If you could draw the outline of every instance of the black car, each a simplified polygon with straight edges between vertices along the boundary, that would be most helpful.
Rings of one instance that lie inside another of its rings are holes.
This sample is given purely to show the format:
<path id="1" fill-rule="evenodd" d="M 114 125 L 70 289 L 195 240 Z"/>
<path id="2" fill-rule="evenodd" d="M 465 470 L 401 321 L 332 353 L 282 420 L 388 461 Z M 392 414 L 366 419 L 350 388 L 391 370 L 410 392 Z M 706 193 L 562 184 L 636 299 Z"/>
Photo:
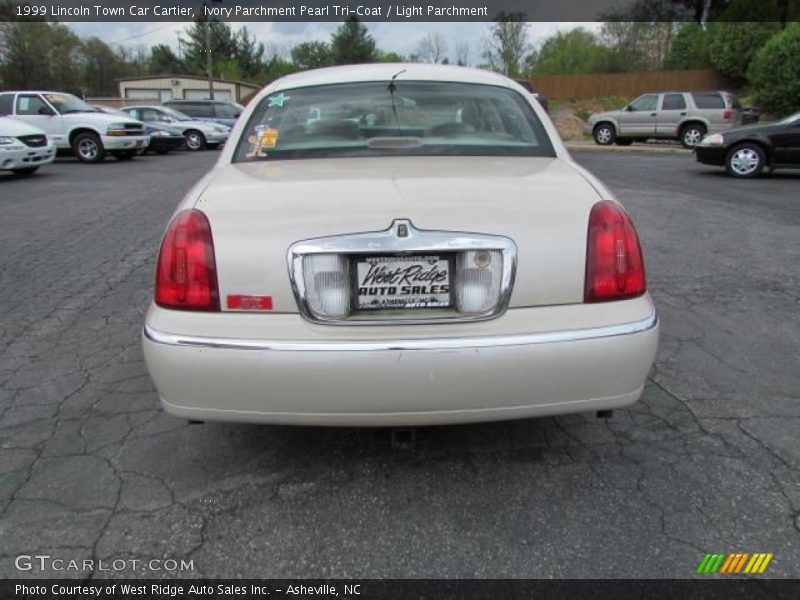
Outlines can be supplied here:
<path id="1" fill-rule="evenodd" d="M 173 150 L 177 150 L 183 147 L 185 142 L 185 138 L 181 132 L 175 128 L 157 123 L 145 123 L 145 133 L 150 136 L 150 141 L 146 151 L 158 154 L 165 154 Z"/>
<path id="2" fill-rule="evenodd" d="M 771 169 L 782 168 L 800 168 L 800 111 L 778 122 L 730 129 L 720 133 L 707 135 L 694 149 L 698 162 L 715 166 L 723 166 L 731 176 L 745 178 L 758 176 L 766 166 Z"/>

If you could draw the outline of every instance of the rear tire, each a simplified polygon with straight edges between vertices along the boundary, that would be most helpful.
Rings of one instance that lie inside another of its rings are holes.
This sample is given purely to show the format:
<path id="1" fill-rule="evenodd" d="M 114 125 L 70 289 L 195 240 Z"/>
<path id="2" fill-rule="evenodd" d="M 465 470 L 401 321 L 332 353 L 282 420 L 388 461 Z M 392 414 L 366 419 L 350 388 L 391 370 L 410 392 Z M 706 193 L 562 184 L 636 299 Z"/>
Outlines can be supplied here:
<path id="1" fill-rule="evenodd" d="M 596 144 L 605 146 L 612 145 L 616 139 L 616 133 L 613 125 L 606 123 L 601 123 L 596 125 L 593 131 L 593 137 Z"/>
<path id="2" fill-rule="evenodd" d="M 680 142 L 683 147 L 688 149 L 692 149 L 700 142 L 707 132 L 706 127 L 700 124 L 689 124 L 681 129 L 680 134 Z"/>
<path id="3" fill-rule="evenodd" d="M 198 151 L 203 150 L 206 146 L 206 139 L 202 132 L 195 130 L 190 130 L 185 133 L 185 144 L 187 149 L 191 151 Z"/>
<path id="4" fill-rule="evenodd" d="M 749 142 L 745 142 L 734 147 L 727 154 L 725 160 L 725 168 L 728 174 L 734 177 L 741 178 L 753 178 L 759 176 L 766 165 L 766 155 L 763 149 L 757 144 Z"/>
<path id="5" fill-rule="evenodd" d="M 98 163 L 104 160 L 105 156 L 105 151 L 102 142 L 97 134 L 85 132 L 77 135 L 72 143 L 73 154 L 77 157 L 79 161 L 87 163 Z"/>
<path id="6" fill-rule="evenodd" d="M 39 167 L 37 166 L 35 167 L 27 167 L 15 169 L 12 169 L 12 173 L 19 176 L 29 176 L 36 172 Z"/>

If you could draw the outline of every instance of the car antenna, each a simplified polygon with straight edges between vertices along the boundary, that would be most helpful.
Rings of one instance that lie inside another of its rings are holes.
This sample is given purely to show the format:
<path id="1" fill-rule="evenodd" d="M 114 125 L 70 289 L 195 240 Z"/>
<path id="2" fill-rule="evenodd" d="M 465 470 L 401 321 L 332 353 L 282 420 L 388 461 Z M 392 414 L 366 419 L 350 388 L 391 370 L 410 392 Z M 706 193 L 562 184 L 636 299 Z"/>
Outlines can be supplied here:
<path id="1" fill-rule="evenodd" d="M 398 76 L 406 71 L 406 69 L 402 69 L 393 75 L 388 86 L 388 90 L 390 91 L 393 112 L 398 129 L 398 135 L 399 133 L 399 119 L 396 108 L 395 93 L 396 89 L 395 80 Z"/>

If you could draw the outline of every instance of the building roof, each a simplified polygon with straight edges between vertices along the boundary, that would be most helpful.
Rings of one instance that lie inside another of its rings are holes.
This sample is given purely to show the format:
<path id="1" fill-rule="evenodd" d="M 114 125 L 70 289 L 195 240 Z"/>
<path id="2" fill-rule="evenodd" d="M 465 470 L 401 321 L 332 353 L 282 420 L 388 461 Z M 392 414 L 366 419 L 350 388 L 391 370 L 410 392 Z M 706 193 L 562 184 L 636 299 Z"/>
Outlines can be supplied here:
<path id="1" fill-rule="evenodd" d="M 142 81 L 160 79 L 183 79 L 198 80 L 207 82 L 209 78 L 195 75 L 175 74 L 160 74 L 158 75 L 154 75 L 131 77 L 117 78 L 116 81 L 120 83 L 135 81 Z M 260 89 L 260 85 L 237 80 L 215 78 L 212 80 L 216 83 L 221 83 L 234 84 L 249 87 L 255 89 Z"/>

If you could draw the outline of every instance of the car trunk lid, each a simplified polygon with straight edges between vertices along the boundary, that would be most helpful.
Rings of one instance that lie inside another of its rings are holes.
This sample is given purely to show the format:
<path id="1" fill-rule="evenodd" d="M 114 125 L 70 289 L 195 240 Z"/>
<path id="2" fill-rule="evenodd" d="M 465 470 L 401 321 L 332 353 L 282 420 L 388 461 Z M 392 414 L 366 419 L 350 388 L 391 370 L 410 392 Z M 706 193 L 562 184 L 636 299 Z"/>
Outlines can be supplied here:
<path id="1" fill-rule="evenodd" d="M 596 190 L 566 161 L 553 158 L 487 157 L 377 157 L 367 158 L 311 159 L 240 163 L 222 168 L 200 195 L 195 207 L 208 215 L 214 239 L 222 309 L 228 296 L 269 296 L 274 312 L 298 312 L 298 307 L 290 283 L 286 252 L 293 243 L 313 238 L 385 230 L 397 219 L 409 219 L 417 229 L 465 232 L 505 236 L 514 241 L 518 251 L 516 278 L 509 307 L 578 303 L 583 301 L 587 224 L 590 207 L 600 199 Z"/>

